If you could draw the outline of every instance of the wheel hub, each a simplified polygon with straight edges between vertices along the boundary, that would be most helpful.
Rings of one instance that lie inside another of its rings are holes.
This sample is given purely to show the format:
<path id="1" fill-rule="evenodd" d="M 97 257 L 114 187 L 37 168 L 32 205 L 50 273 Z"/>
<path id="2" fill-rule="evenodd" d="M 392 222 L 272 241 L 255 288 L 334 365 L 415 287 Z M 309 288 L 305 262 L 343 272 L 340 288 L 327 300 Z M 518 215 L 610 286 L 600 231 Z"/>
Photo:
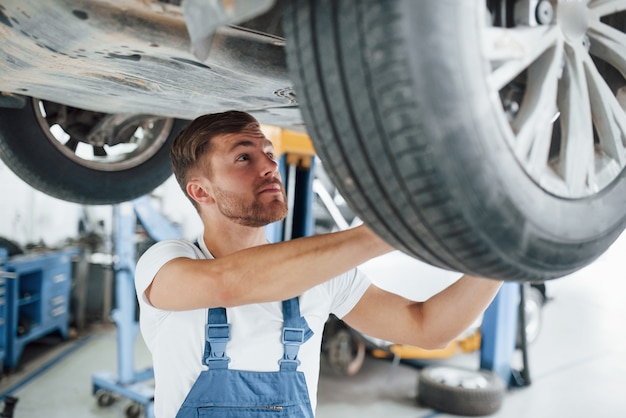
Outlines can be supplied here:
<path id="1" fill-rule="evenodd" d="M 581 43 L 584 41 L 585 35 L 589 27 L 588 14 L 588 10 L 586 2 L 581 0 L 559 0 L 556 7 L 556 19 L 566 39 L 572 43 Z"/>

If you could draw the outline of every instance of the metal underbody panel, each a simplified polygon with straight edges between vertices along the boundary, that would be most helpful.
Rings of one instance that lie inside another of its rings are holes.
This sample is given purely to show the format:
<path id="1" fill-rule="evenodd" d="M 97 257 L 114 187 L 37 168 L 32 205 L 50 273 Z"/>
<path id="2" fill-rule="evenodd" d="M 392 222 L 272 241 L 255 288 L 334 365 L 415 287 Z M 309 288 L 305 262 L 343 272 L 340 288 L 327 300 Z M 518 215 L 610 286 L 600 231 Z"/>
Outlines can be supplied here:
<path id="1" fill-rule="evenodd" d="M 150 0 L 117 0 L 109 1 L 87 0 L 13 0 L 0 2 L 0 91 L 38 98 L 105 113 L 139 113 L 191 119 L 201 114 L 232 109 L 246 110 L 256 115 L 262 123 L 297 128 L 302 122 L 288 75 L 283 38 L 232 26 L 222 26 L 209 39 L 208 58 L 202 62 L 194 56 L 181 6 Z"/>

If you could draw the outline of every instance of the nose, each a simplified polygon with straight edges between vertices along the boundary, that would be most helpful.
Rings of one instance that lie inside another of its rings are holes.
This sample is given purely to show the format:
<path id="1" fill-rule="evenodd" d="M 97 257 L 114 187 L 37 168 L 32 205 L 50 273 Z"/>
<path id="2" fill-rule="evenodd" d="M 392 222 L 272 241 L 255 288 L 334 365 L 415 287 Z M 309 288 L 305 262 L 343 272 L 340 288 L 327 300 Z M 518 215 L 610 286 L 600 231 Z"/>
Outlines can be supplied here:
<path id="1" fill-rule="evenodd" d="M 262 176 L 265 177 L 270 177 L 275 175 L 278 171 L 278 161 L 272 158 L 270 158 L 270 156 L 266 154 L 266 156 L 264 160 L 263 159 Z"/>

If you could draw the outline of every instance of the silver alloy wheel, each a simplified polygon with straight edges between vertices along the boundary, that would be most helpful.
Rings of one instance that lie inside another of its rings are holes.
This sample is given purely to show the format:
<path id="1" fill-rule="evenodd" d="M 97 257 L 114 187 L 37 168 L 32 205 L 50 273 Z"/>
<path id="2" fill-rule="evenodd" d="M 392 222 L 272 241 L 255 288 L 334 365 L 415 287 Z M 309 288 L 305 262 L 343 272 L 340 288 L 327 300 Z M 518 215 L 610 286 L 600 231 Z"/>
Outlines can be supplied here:
<path id="1" fill-rule="evenodd" d="M 33 100 L 35 113 L 44 133 L 51 143 L 73 162 L 98 171 L 120 171 L 139 166 L 152 158 L 163 146 L 172 130 L 174 119 L 137 114 L 106 114 L 89 111 L 42 100 Z"/>
<path id="2" fill-rule="evenodd" d="M 626 35 L 619 28 L 626 18 L 626 3 L 622 0 L 520 0 L 515 3 L 503 2 L 491 8 L 485 18 L 482 43 L 483 56 L 491 63 L 491 73 L 487 78 L 488 87 L 494 92 L 493 99 L 501 101 L 507 120 L 501 122 L 509 124 L 507 140 L 517 159 L 528 175 L 546 191 L 560 197 L 575 199 L 594 195 L 608 186 L 620 175 L 626 165 Z"/>
<path id="3" fill-rule="evenodd" d="M 436 381 L 447 386 L 471 389 L 482 389 L 488 387 L 489 382 L 481 373 L 468 370 L 442 366 L 431 370 L 431 378 Z"/>

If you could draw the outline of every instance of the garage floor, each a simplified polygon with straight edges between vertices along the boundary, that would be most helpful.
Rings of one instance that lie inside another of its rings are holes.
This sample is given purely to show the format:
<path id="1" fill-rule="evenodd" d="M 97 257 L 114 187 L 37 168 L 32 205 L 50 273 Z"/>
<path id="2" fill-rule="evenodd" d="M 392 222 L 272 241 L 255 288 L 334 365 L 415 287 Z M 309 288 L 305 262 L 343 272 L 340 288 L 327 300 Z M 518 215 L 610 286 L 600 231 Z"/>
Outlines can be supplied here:
<path id="1" fill-rule="evenodd" d="M 548 294 L 552 299 L 543 309 L 543 329 L 538 339 L 531 347 L 529 356 L 532 384 L 528 387 L 509 391 L 499 412 L 491 416 L 504 418 L 525 417 L 626 417 L 626 283 L 625 272 L 626 236 L 623 236 L 607 253 L 591 266 L 569 277 L 549 282 Z M 14 418 L 123 417 L 127 403 L 123 400 L 107 408 L 99 408 L 91 392 L 91 376 L 98 371 L 116 371 L 116 336 L 112 325 L 95 326 L 90 334 L 61 344 L 55 337 L 49 337 L 28 347 L 23 357 L 20 370 L 0 380 L 0 394 L 10 393 L 19 398 Z M 393 366 L 391 361 L 367 358 L 362 370 L 354 377 L 337 377 L 323 368 L 319 391 L 318 418 L 352 417 L 424 418 L 449 416 L 418 406 L 415 401 L 418 369 L 404 364 Z M 478 353 L 459 355 L 445 362 L 476 368 L 479 364 Z M 136 344 L 136 368 L 150 367 L 149 356 L 139 337 Z"/>

